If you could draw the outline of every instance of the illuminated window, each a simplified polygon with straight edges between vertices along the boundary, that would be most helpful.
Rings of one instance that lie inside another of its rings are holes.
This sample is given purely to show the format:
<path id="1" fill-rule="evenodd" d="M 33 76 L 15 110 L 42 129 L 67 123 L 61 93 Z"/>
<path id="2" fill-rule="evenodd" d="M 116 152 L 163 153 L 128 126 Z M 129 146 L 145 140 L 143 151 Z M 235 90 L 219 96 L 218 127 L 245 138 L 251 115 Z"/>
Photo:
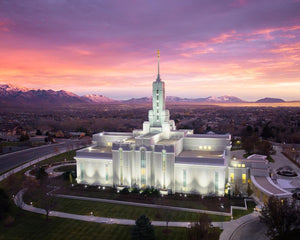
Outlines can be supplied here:
<path id="1" fill-rule="evenodd" d="M 107 142 L 107 146 L 112 146 L 112 142 Z"/>
<path id="2" fill-rule="evenodd" d="M 208 146 L 208 150 L 211 150 L 211 146 Z"/>
<path id="3" fill-rule="evenodd" d="M 231 173 L 230 178 L 230 182 L 233 183 L 234 183 L 234 173 Z"/>
<path id="4" fill-rule="evenodd" d="M 207 148 L 206 144 L 204 147 L 204 150 L 208 149 Z"/>
<path id="5" fill-rule="evenodd" d="M 201 151 L 203 147 L 201 146 L 199 146 L 199 148 Z"/>
<path id="6" fill-rule="evenodd" d="M 241 167 L 241 164 L 238 164 L 238 167 Z"/>
<path id="7" fill-rule="evenodd" d="M 242 174 L 242 183 L 246 183 L 246 174 Z"/>
<path id="8" fill-rule="evenodd" d="M 242 167 L 245 167 L 245 164 L 242 164 Z"/>
<path id="9" fill-rule="evenodd" d="M 237 164 L 235 163 L 232 165 L 235 167 L 237 167 Z"/>

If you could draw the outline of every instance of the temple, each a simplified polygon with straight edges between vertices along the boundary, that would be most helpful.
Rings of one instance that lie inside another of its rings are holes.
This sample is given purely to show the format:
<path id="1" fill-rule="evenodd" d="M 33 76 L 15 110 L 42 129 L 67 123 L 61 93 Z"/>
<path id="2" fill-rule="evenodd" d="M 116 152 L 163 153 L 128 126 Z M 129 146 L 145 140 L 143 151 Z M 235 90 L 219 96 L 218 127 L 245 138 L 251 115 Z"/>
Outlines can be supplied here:
<path id="1" fill-rule="evenodd" d="M 227 191 L 238 185 L 241 192 L 246 192 L 250 172 L 253 162 L 249 161 L 239 162 L 231 158 L 231 134 L 222 135 L 213 133 L 203 134 L 193 134 L 193 130 L 187 129 L 181 129 L 177 130 L 174 121 L 170 119 L 170 115 L 166 107 L 165 83 L 161 79 L 159 69 L 159 51 L 158 54 L 158 72 L 156 80 L 152 83 L 152 108 L 148 114 L 148 121 L 143 123 L 143 129 L 139 129 L 132 132 L 103 132 L 93 135 L 92 146 L 80 150 L 76 152 L 77 172 L 77 183 L 104 186 L 112 186 L 118 188 L 130 187 L 143 188 L 152 187 L 158 189 L 165 194 L 178 192 L 186 193 L 224 195 Z M 263 160 L 261 167 L 254 161 L 259 171 L 257 176 L 266 176 L 266 167 Z"/>

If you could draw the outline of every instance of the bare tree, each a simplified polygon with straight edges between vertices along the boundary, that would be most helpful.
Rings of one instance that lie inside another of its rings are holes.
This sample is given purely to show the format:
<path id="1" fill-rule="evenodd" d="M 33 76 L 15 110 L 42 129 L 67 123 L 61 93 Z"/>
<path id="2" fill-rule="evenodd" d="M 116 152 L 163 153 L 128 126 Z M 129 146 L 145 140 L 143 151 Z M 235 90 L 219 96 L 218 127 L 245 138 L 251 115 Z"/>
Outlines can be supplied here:
<path id="1" fill-rule="evenodd" d="M 49 214 L 51 210 L 55 207 L 57 202 L 55 198 L 51 193 L 51 190 L 53 190 L 53 186 L 51 186 L 51 181 L 49 177 L 47 176 L 40 180 L 40 186 L 39 191 L 40 195 L 39 198 L 41 206 L 45 211 L 46 213 L 46 219 L 48 222 L 49 218 Z"/>
<path id="2" fill-rule="evenodd" d="M 292 201 L 287 199 L 281 200 L 272 196 L 270 197 L 268 202 L 263 208 L 261 214 L 260 220 L 266 224 L 268 228 L 267 235 L 272 239 L 289 239 L 288 236 L 293 229 L 299 228 L 300 222 L 300 209 L 295 200 Z"/>

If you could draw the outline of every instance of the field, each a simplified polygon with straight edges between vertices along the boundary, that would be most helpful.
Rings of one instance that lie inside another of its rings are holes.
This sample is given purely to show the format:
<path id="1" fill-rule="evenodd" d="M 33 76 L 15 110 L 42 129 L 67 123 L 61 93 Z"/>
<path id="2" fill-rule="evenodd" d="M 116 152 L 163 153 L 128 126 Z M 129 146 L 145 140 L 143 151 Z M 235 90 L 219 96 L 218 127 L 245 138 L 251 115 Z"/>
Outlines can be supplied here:
<path id="1" fill-rule="evenodd" d="M 123 240 L 130 239 L 130 237 L 132 226 L 112 225 L 85 222 L 81 221 L 58 218 L 53 217 L 46 221 L 45 216 L 37 214 L 22 211 L 16 218 L 16 220 L 13 225 L 9 227 L 4 227 L 1 223 L 0 228 L 0 240 L 41 240 L 39 239 L 48 240 L 77 240 L 81 239 L 90 240 L 98 239 L 105 240 Z M 178 240 L 185 239 L 186 229 L 184 228 L 170 228 L 171 232 L 167 235 L 161 231 L 165 228 L 163 227 L 154 227 L 155 231 L 156 239 L 167 239 Z"/>

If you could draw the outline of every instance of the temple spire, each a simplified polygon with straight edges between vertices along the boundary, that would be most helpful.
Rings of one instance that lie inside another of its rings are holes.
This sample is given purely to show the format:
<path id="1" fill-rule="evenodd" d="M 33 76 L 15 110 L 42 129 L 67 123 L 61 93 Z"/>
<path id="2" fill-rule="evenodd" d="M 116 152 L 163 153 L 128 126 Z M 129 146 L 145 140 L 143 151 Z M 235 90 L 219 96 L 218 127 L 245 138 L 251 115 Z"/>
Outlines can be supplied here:
<path id="1" fill-rule="evenodd" d="M 160 55 L 160 51 L 158 50 L 157 50 L 158 64 L 158 73 L 156 81 L 160 81 L 161 80 L 160 77 L 159 64 Z"/>

